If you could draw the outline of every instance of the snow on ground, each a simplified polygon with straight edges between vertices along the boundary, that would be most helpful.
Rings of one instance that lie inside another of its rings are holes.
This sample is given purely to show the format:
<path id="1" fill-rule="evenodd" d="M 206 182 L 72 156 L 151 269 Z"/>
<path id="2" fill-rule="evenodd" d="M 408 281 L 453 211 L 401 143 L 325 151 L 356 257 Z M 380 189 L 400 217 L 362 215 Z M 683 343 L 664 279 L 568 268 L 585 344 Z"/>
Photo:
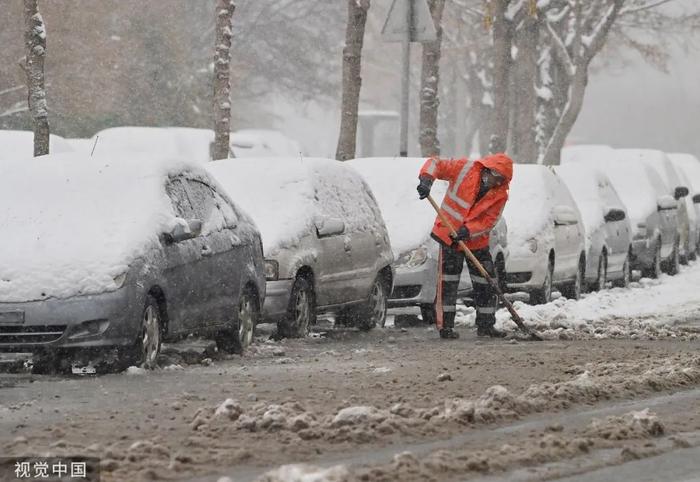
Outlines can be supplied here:
<path id="1" fill-rule="evenodd" d="M 587 294 L 577 301 L 561 297 L 545 305 L 530 305 L 516 301 L 514 306 L 527 325 L 534 327 L 548 338 L 590 336 L 602 338 L 623 336 L 632 338 L 641 337 L 676 336 L 674 325 L 692 318 L 700 319 L 700 263 L 696 262 L 681 268 L 680 275 L 672 276 L 664 275 L 658 280 L 644 278 L 632 284 L 630 288 L 614 288 Z M 497 326 L 510 331 L 516 330 L 507 310 L 502 309 L 497 312 Z M 457 321 L 461 324 L 473 324 L 474 311 L 459 311 Z"/>
<path id="2" fill-rule="evenodd" d="M 33 155 L 33 143 L 34 135 L 32 131 L 6 130 L 0 130 L 0 159 L 6 160 L 31 158 Z M 73 151 L 71 145 L 63 138 L 56 135 L 50 134 L 49 149 L 51 153 L 60 153 Z"/>

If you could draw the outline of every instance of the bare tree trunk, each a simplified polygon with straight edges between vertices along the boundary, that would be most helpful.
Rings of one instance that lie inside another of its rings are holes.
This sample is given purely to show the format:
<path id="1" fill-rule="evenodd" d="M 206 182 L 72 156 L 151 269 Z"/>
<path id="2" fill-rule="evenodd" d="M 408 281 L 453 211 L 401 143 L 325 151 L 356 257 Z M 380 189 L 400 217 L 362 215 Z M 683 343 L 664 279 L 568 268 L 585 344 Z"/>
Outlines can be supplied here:
<path id="1" fill-rule="evenodd" d="M 539 26 L 537 17 L 528 16 L 524 20 L 515 40 L 518 48 L 518 53 L 514 71 L 514 94 L 512 108 L 514 125 L 512 138 L 513 142 L 512 151 L 515 159 L 522 163 L 536 163 L 538 158 L 538 150 L 536 136 L 537 95 L 536 85 L 538 77 L 538 48 Z"/>
<path id="2" fill-rule="evenodd" d="M 211 152 L 213 160 L 229 158 L 230 152 L 231 108 L 231 95 L 230 72 L 232 37 L 232 18 L 236 7 L 233 0 L 217 0 L 216 11 L 216 23 L 214 69 L 214 94 L 213 98 L 215 119 L 214 126 L 215 137 Z"/>
<path id="3" fill-rule="evenodd" d="M 491 133 L 500 136 L 503 140 L 508 140 L 509 114 L 509 74 L 511 65 L 512 31 L 510 23 L 506 16 L 506 11 L 510 0 L 494 0 L 494 10 L 492 31 L 493 39 L 493 97 L 494 109 Z"/>
<path id="4" fill-rule="evenodd" d="M 568 90 L 568 99 L 563 111 L 555 127 L 544 153 L 542 163 L 546 165 L 558 165 L 560 162 L 561 150 L 563 149 L 566 139 L 573 127 L 582 109 L 584 97 L 588 81 L 587 66 L 584 68 L 580 68 L 572 80 Z"/>
<path id="5" fill-rule="evenodd" d="M 28 97 L 28 104 L 34 126 L 34 156 L 39 156 L 49 154 L 49 141 L 50 135 L 45 85 L 44 66 L 46 47 L 46 29 L 42 17 L 38 11 L 37 0 L 24 0 L 25 39 L 26 55 L 24 69 L 27 75 Z"/>
<path id="6" fill-rule="evenodd" d="M 370 0 L 348 0 L 348 15 L 345 46 L 343 50 L 342 87 L 341 116 L 341 123 L 336 155 L 336 159 L 344 161 L 355 157 L 359 101 L 362 80 L 361 75 L 361 60 L 367 14 L 370 7 Z"/>
<path id="7" fill-rule="evenodd" d="M 422 156 L 427 157 L 440 154 L 440 146 L 437 132 L 438 126 L 439 88 L 442 30 L 442 18 L 445 4 L 445 0 L 429 0 L 429 6 L 437 34 L 437 39 L 431 42 L 423 43 L 421 85 L 419 136 Z"/>

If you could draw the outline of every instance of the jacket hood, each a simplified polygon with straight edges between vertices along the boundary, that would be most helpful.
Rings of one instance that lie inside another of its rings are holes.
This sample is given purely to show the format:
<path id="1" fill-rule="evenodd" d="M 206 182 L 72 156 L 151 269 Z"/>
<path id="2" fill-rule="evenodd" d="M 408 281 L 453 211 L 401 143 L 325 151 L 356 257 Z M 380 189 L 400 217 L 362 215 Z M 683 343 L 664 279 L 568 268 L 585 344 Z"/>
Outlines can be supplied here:
<path id="1" fill-rule="evenodd" d="M 489 155 L 477 161 L 487 168 L 498 171 L 499 173 L 505 177 L 508 183 L 512 180 L 513 172 L 513 161 L 505 154 L 499 153 L 497 154 Z"/>

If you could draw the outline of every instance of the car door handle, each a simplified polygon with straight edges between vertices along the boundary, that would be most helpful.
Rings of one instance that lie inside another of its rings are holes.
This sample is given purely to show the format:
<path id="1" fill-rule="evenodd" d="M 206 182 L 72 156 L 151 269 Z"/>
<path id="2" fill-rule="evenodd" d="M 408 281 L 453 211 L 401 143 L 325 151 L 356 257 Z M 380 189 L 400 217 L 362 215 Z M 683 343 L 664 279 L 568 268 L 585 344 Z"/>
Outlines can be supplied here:
<path id="1" fill-rule="evenodd" d="M 204 257 L 208 257 L 212 255 L 213 253 L 212 249 L 208 246 L 207 245 L 203 245 L 201 249 L 201 255 Z"/>

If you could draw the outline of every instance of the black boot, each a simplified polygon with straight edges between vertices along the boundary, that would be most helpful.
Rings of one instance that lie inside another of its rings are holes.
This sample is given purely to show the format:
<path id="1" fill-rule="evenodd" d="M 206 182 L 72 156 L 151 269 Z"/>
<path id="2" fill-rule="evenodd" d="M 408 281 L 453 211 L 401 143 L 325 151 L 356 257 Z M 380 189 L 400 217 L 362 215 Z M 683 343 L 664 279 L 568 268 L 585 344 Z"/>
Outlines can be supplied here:
<path id="1" fill-rule="evenodd" d="M 506 333 L 498 330 L 492 325 L 478 325 L 477 328 L 477 336 L 481 337 L 502 338 L 506 336 Z"/>
<path id="2" fill-rule="evenodd" d="M 439 333 L 441 338 L 444 339 L 458 339 L 459 337 L 459 333 L 453 330 L 455 329 L 451 328 L 444 328 L 439 331 Z"/>

